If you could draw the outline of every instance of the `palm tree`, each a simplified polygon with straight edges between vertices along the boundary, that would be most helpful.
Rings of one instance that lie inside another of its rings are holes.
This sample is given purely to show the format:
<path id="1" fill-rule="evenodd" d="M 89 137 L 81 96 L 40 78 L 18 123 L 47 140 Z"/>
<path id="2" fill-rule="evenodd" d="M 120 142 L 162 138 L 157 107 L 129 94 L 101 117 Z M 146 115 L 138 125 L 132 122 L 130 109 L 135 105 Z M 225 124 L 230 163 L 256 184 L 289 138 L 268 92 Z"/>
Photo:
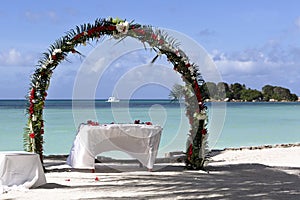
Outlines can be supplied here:
<path id="1" fill-rule="evenodd" d="M 184 86 L 179 84 L 174 84 L 174 85 L 171 91 L 170 92 L 169 97 L 171 100 L 172 101 L 178 101 L 184 98 Z"/>

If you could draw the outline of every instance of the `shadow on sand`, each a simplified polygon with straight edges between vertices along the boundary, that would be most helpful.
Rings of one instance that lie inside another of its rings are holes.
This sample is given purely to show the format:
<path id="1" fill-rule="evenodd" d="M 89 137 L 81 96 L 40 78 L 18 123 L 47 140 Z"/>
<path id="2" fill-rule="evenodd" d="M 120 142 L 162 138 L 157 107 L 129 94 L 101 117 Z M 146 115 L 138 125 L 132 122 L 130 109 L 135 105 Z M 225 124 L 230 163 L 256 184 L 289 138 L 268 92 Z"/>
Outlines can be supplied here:
<path id="1" fill-rule="evenodd" d="M 105 164 L 96 164 L 96 171 L 97 175 L 102 180 L 101 185 L 101 191 L 116 191 L 142 191 L 141 195 L 137 195 L 136 199 L 160 199 L 158 198 L 177 199 L 216 199 L 278 199 L 282 200 L 299 199 L 300 193 L 300 168 L 287 168 L 271 167 L 259 164 L 241 164 L 235 165 L 213 166 L 207 165 L 209 172 L 199 171 L 187 171 L 181 163 L 178 165 L 170 164 L 156 164 L 153 173 L 139 173 L 139 171 L 148 171 L 144 168 L 140 168 L 138 164 L 116 165 L 111 166 L 107 163 Z M 82 185 L 69 187 L 70 188 L 84 189 L 87 188 L 96 190 L 99 189 L 99 185 Z M 40 188 L 61 188 L 66 186 L 50 183 Z M 113 199 L 128 199 L 131 197 L 126 195 L 121 197 L 113 197 Z M 107 197 L 92 198 L 95 199 L 111 199 L 112 197 L 108 195 Z M 50 171 L 66 171 L 71 169 L 54 169 Z M 295 172 L 290 174 L 283 171 L 283 170 Z M 138 173 L 128 173 L 133 171 Z M 76 171 L 74 168 L 70 171 Z M 90 172 L 88 171 L 80 171 L 83 172 Z M 116 185 L 116 182 L 121 183 Z"/>

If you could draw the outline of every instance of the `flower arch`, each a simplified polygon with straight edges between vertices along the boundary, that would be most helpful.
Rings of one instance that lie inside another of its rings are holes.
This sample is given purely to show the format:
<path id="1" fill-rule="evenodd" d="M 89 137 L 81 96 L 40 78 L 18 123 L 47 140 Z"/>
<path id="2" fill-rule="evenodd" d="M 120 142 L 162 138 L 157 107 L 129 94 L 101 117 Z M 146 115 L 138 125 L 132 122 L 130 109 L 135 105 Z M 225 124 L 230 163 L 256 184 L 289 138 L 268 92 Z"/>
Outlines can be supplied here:
<path id="1" fill-rule="evenodd" d="M 77 27 L 71 30 L 49 47 L 48 52 L 44 53 L 44 57 L 38 61 L 37 67 L 31 78 L 29 93 L 27 97 L 28 102 L 26 112 L 27 112 L 28 122 L 25 128 L 23 137 L 24 141 L 24 149 L 29 152 L 34 152 L 40 155 L 41 160 L 43 163 L 44 124 L 43 115 L 43 111 L 51 76 L 56 67 L 66 58 L 69 53 L 80 54 L 76 49 L 76 47 L 90 41 L 96 40 L 102 37 L 107 36 L 113 37 L 118 40 L 127 37 L 131 37 L 141 41 L 144 45 L 148 44 L 158 55 L 151 61 L 154 62 L 158 56 L 164 55 L 173 66 L 173 69 L 182 75 L 182 80 L 185 82 L 184 93 L 186 104 L 186 115 L 189 119 L 190 129 L 188 136 L 186 152 L 186 167 L 190 169 L 202 169 L 204 164 L 207 150 L 207 131 L 206 127 L 207 119 L 207 109 L 203 101 L 201 94 L 201 89 L 204 81 L 199 72 L 198 66 L 190 62 L 188 57 L 179 47 L 175 40 L 162 31 L 146 25 L 141 25 L 133 22 L 129 22 L 125 20 L 108 18 L 110 19 L 96 19 L 93 24 L 88 23 Z"/>

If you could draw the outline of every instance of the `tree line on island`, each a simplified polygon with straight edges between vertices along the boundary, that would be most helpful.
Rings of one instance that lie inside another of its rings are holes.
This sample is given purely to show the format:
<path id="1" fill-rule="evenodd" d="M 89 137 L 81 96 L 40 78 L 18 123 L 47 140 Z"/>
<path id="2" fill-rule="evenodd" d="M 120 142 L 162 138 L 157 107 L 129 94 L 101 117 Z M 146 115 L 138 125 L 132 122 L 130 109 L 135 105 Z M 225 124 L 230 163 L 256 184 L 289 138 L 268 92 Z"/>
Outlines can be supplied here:
<path id="1" fill-rule="evenodd" d="M 295 94 L 291 93 L 289 89 L 283 87 L 277 86 L 267 85 L 263 86 L 261 91 L 255 89 L 247 88 L 245 84 L 236 83 L 230 84 L 223 82 L 216 83 L 212 82 L 206 82 L 201 86 L 202 96 L 206 101 L 243 101 L 247 102 L 260 101 L 297 101 L 299 97 Z M 177 84 L 176 83 L 170 93 L 169 97 L 174 100 L 182 99 L 184 95 L 184 86 Z"/>

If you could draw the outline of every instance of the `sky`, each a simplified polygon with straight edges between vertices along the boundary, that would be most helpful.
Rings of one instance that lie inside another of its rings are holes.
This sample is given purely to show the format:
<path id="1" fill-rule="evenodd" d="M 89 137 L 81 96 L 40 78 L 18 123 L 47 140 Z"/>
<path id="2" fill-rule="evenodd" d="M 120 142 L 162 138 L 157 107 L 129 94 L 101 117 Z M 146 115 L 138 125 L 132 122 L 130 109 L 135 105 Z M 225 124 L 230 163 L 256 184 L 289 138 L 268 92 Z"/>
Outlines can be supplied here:
<path id="1" fill-rule="evenodd" d="M 134 20 L 136 23 L 174 30 L 186 35 L 200 45 L 207 53 L 215 65 L 217 70 L 220 74 L 222 80 L 230 84 L 237 82 L 244 84 L 249 88 L 261 90 L 263 86 L 268 84 L 285 87 L 300 96 L 300 2 L 296 0 L 214 0 L 204 1 L 200 0 L 182 1 L 178 0 L 166 1 L 153 0 L 149 1 L 139 1 L 135 0 L 127 1 L 116 0 L 112 1 L 95 0 L 75 1 L 66 0 L 38 1 L 31 0 L 23 1 L 12 0 L 1 2 L 0 13 L 0 99 L 23 99 L 28 92 L 31 75 L 34 71 L 37 63 L 49 46 L 68 31 L 83 23 L 92 23 L 98 18 L 118 17 L 130 21 Z M 85 58 L 71 55 L 67 58 L 72 62 L 64 62 L 55 69 L 48 92 L 48 99 L 70 99 L 74 94 L 74 84 Z M 124 70 L 118 68 L 118 62 L 109 67 L 119 70 L 111 70 L 114 76 L 107 71 L 107 75 L 97 83 L 95 98 L 107 98 L 112 95 L 113 85 L 116 77 L 121 77 Z M 168 94 L 167 88 L 149 84 L 135 91 L 134 98 L 167 98 Z M 98 44 L 94 44 L 80 48 L 87 56 Z M 150 61 L 153 55 L 149 53 L 140 55 L 144 60 Z M 132 59 L 127 59 L 126 63 L 134 62 L 134 55 L 128 55 Z M 146 72 L 144 76 L 159 76 L 155 74 Z M 168 75 L 165 75 L 165 80 L 168 80 Z M 130 71 L 129 67 L 125 68 Z"/>

